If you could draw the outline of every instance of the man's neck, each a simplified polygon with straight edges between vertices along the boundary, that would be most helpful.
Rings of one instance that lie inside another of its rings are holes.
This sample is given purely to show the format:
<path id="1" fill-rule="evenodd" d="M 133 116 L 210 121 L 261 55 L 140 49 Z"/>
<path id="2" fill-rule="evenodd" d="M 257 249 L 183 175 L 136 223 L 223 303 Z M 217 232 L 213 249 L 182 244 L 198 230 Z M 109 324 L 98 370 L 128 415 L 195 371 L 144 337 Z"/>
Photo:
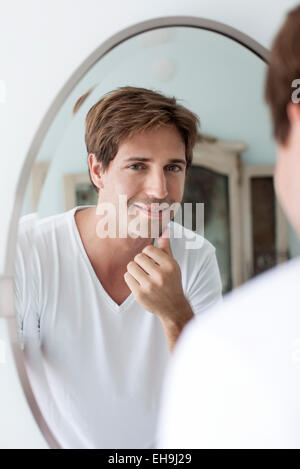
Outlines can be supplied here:
<path id="1" fill-rule="evenodd" d="M 75 221 L 81 238 L 86 251 L 91 261 L 96 264 L 101 263 L 101 268 L 106 271 L 112 271 L 115 269 L 123 269 L 130 261 L 134 259 L 135 255 L 142 251 L 145 246 L 150 244 L 154 244 L 154 238 L 132 238 L 128 236 L 127 238 L 100 238 L 97 234 L 96 227 L 100 218 L 96 213 L 96 207 L 88 207 L 88 208 L 75 211 Z"/>

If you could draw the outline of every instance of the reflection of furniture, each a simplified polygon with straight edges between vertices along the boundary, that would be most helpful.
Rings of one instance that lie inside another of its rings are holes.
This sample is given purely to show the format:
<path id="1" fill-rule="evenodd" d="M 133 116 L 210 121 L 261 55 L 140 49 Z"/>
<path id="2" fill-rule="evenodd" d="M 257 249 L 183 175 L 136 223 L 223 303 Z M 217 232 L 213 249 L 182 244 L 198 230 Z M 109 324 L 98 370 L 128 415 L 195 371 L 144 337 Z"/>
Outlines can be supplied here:
<path id="1" fill-rule="evenodd" d="M 222 191 L 218 195 L 217 185 L 219 185 L 216 179 L 216 184 L 215 188 L 210 188 L 206 195 L 202 193 L 202 200 L 197 200 L 194 202 L 204 202 L 204 219 L 206 219 L 206 213 L 211 211 L 210 206 L 212 200 L 214 200 L 214 206 L 213 213 L 210 213 L 210 218 L 223 218 L 223 223 L 217 227 L 212 227 L 210 238 L 207 234 L 207 226 L 205 221 L 205 236 L 215 245 L 219 243 L 219 249 L 216 245 L 218 259 L 221 271 L 222 281 L 226 286 L 224 291 L 227 291 L 243 282 L 243 268 L 241 220 L 240 203 L 240 171 L 241 163 L 240 154 L 248 147 L 242 142 L 232 142 L 220 140 L 210 136 L 203 135 L 201 140 L 198 141 L 194 149 L 193 158 L 193 165 L 190 169 L 192 172 L 194 167 L 200 167 L 219 175 L 223 175 Z M 229 227 L 230 235 L 227 243 L 225 239 Z M 224 214 L 225 207 L 224 203 L 225 198 L 227 201 L 226 206 L 228 208 Z M 224 234 L 215 232 L 223 229 Z"/>
<path id="2" fill-rule="evenodd" d="M 197 143 L 194 150 L 193 164 L 187 174 L 186 184 L 183 202 L 204 202 L 205 237 L 215 245 L 223 284 L 225 292 L 243 283 L 251 277 L 282 261 L 287 259 L 287 244 L 286 223 L 276 201 L 272 182 L 273 167 L 257 166 L 248 166 L 243 163 L 240 154 L 248 148 L 243 142 L 234 142 L 219 140 L 213 137 L 204 135 Z"/>
<path id="3" fill-rule="evenodd" d="M 69 174 L 64 174 L 63 179 L 64 201 L 64 208 L 66 211 L 71 209 L 76 206 L 81 205 L 96 205 L 97 201 L 97 194 L 90 181 L 88 173 L 84 172 L 85 173 Z"/>
<path id="4" fill-rule="evenodd" d="M 244 230 L 244 271 L 243 273 L 244 281 L 288 259 L 288 244 L 287 223 L 282 211 L 276 199 L 273 184 L 274 165 L 267 166 L 246 166 L 243 168 L 242 187 L 242 206 Z"/>

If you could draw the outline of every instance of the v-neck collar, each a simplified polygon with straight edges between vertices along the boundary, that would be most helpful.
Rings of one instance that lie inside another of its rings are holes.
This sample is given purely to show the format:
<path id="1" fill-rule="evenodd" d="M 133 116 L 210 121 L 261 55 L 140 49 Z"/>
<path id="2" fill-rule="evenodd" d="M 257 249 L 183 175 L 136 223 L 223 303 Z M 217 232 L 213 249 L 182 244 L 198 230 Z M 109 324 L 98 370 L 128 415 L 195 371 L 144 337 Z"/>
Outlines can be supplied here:
<path id="1" fill-rule="evenodd" d="M 77 210 L 79 210 L 91 207 L 95 207 L 95 205 L 87 205 L 83 206 L 77 206 L 69 211 L 74 235 L 79 246 L 80 250 L 91 273 L 96 283 L 100 289 L 101 293 L 105 300 L 108 304 L 114 311 L 118 313 L 123 312 L 128 309 L 130 305 L 132 305 L 135 300 L 133 293 L 129 294 L 129 296 L 119 305 L 114 301 L 104 288 L 96 274 L 88 256 L 83 244 L 77 225 L 75 219 L 75 214 Z M 157 239 L 154 239 L 154 246 L 157 246 Z"/>

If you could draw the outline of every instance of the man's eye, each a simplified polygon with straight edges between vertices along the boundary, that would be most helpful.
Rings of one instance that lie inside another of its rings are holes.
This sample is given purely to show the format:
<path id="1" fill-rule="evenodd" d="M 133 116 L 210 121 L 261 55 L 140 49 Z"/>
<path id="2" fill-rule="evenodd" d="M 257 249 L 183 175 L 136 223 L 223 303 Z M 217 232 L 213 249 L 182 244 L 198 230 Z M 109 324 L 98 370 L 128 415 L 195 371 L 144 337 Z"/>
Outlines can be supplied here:
<path id="1" fill-rule="evenodd" d="M 175 171 L 173 170 L 172 172 L 176 172 L 181 171 L 182 171 L 182 168 L 180 166 L 176 165 L 172 165 L 168 167 L 168 169 L 171 168 L 176 168 L 176 170 Z M 143 167 L 143 165 L 141 164 L 133 164 L 128 168 L 136 170 L 134 169 L 137 169 L 132 167 Z"/>
<path id="2" fill-rule="evenodd" d="M 175 171 L 171 171 L 173 172 L 177 172 L 182 170 L 182 168 L 181 167 L 176 165 L 169 166 L 172 168 L 177 168 L 177 170 Z"/>
<path id="3" fill-rule="evenodd" d="M 133 168 L 131 167 L 134 166 L 136 167 L 139 166 L 140 167 L 144 165 L 141 164 L 134 164 L 130 166 L 130 169 L 135 169 Z"/>

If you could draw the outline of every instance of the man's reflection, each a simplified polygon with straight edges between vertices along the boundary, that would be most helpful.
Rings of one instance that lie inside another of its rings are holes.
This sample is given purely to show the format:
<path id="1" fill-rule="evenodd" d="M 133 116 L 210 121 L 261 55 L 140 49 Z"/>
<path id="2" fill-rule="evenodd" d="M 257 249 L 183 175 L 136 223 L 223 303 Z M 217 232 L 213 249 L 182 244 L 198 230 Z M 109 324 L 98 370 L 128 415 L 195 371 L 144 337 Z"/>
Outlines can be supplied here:
<path id="1" fill-rule="evenodd" d="M 183 228 L 183 237 L 173 237 L 180 224 L 174 222 L 174 214 L 183 197 L 185 174 L 192 161 L 192 151 L 196 140 L 198 120 L 197 116 L 171 98 L 143 88 L 124 87 L 107 94 L 90 109 L 86 118 L 86 141 L 90 179 L 98 194 L 97 206 L 76 207 L 64 213 L 37 220 L 31 215 L 23 217 L 20 223 L 15 280 L 16 304 L 25 356 L 41 409 L 50 427 L 64 448 L 145 448 L 153 444 L 161 387 L 168 360 L 181 331 L 194 314 L 201 313 L 221 299 L 221 283 L 214 248 L 208 241 L 202 239 L 198 249 L 187 249 L 185 242 L 190 230 Z M 32 358 L 37 352 L 37 339 L 51 396 L 46 395 Z M 108 217 L 107 224 L 113 223 L 111 232 L 103 222 L 103 207 L 113 207 L 114 224 Z M 120 196 L 126 195 L 125 209 L 120 209 Z"/>

